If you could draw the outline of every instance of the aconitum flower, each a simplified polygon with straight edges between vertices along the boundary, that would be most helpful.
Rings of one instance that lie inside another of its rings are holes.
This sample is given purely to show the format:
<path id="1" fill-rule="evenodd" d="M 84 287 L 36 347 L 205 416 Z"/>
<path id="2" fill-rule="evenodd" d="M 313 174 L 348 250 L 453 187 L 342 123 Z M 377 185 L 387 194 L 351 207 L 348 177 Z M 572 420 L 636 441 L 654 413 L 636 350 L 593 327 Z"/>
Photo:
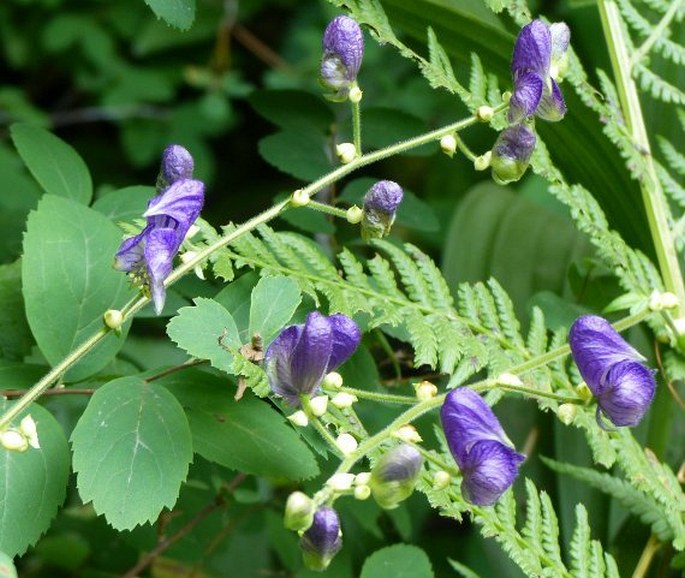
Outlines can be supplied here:
<path id="1" fill-rule="evenodd" d="M 330 507 L 324 506 L 315 511 L 313 523 L 303 534 L 300 540 L 300 546 L 302 550 L 304 563 L 308 568 L 321 571 L 326 569 L 335 555 L 342 549 L 342 533 L 340 529 L 340 522 L 337 512 Z"/>
<path id="2" fill-rule="evenodd" d="M 265 355 L 265 367 L 271 389 L 276 394 L 284 398 L 289 405 L 299 407 L 301 395 L 312 395 L 318 392 L 322 381 L 326 374 L 334 370 L 352 355 L 359 343 L 361 336 L 357 324 L 350 318 L 342 314 L 335 314 L 327 317 L 315 311 L 309 314 L 304 324 L 290 326 L 283 330 L 269 346 Z"/>
<path id="3" fill-rule="evenodd" d="M 169 186 L 161 193 L 150 200 L 147 209 L 143 215 L 147 220 L 146 226 L 140 234 L 124 240 L 115 256 L 114 268 L 131 274 L 135 283 L 140 285 L 151 295 L 156 313 L 160 314 L 164 305 L 166 294 L 164 282 L 172 269 L 174 257 L 178 251 L 189 229 L 199 215 L 204 202 L 204 184 L 200 181 L 183 177 L 170 182 Z M 174 166 L 167 153 L 172 147 L 166 150 L 160 174 L 164 174 L 166 178 L 187 173 L 187 159 L 181 154 L 182 164 Z"/>
<path id="4" fill-rule="evenodd" d="M 512 61 L 512 72 L 514 88 L 510 103 L 508 118 L 511 123 L 516 123 L 534 115 L 544 120 L 553 121 L 561 120 L 566 112 L 566 106 L 557 82 L 558 75 L 565 66 L 565 61 L 570 35 L 568 27 L 562 22 L 549 26 L 540 20 L 535 20 L 522 28 L 516 41 Z"/>
<path id="5" fill-rule="evenodd" d="M 172 184 L 179 180 L 192 178 L 194 169 L 194 161 L 189 151 L 180 145 L 170 145 L 164 151 L 156 185 L 157 192 L 161 193 Z"/>
<path id="6" fill-rule="evenodd" d="M 516 451 L 501 426 L 497 418 L 482 397 L 472 390 L 462 387 L 448 393 L 441 409 L 441 421 L 449 449 L 461 471 L 463 478 L 461 487 L 464 497 L 474 505 L 485 506 L 494 504 L 513 483 L 518 473 L 518 466 L 526 457 Z"/>
<path id="7" fill-rule="evenodd" d="M 385 236 L 389 233 L 396 216 L 396 212 L 403 198 L 403 190 L 395 181 L 384 180 L 375 183 L 366 194 L 363 202 L 362 235 L 364 239 L 380 238 Z"/>
<path id="8" fill-rule="evenodd" d="M 320 68 L 320 80 L 323 86 L 333 91 L 329 98 L 342 101 L 346 99 L 350 89 L 355 84 L 362 60 L 364 49 L 363 35 L 359 24 L 353 19 L 347 16 L 338 16 L 331 21 L 325 31 L 322 44 L 322 58 Z"/>
<path id="9" fill-rule="evenodd" d="M 391 509 L 395 508 L 412 494 L 423 463 L 423 457 L 419 451 L 409 444 L 402 443 L 382 455 L 374 465 L 369 484 L 375 501 L 384 509 Z"/>
<path id="10" fill-rule="evenodd" d="M 503 185 L 520 179 L 526 171 L 536 143 L 536 134 L 524 124 L 518 124 L 510 127 L 501 132 L 492 150 L 491 160 L 492 174 L 495 182 Z"/>
<path id="11" fill-rule="evenodd" d="M 586 315 L 578 318 L 571 327 L 569 339 L 572 355 L 580 373 L 589 388 L 598 400 L 597 419 L 600 426 L 605 427 L 601 418 L 604 414 L 615 426 L 634 426 L 638 424 L 646 412 L 655 394 L 656 385 L 653 371 L 643 365 L 644 357 L 625 341 L 606 319 L 594 315 Z"/>

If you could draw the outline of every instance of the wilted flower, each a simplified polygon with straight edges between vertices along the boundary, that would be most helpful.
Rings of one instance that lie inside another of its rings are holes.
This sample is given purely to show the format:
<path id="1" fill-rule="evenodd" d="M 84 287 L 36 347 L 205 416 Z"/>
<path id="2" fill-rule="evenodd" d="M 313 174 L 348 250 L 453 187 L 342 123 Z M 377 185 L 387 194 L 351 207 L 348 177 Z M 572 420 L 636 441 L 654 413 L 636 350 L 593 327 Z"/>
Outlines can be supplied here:
<path id="1" fill-rule="evenodd" d="M 148 290 L 153 300 L 156 313 L 161 313 L 164 305 L 166 293 L 164 285 L 164 281 L 171 271 L 173 259 L 180 247 L 190 227 L 197 218 L 204 204 L 204 185 L 200 180 L 182 179 L 174 182 L 161 194 L 152 198 L 143 216 L 147 218 L 147 224 L 141 233 L 124 241 L 115 256 L 114 268 L 131 274 L 134 281 Z"/>
<path id="2" fill-rule="evenodd" d="M 654 373 L 642 363 L 645 358 L 626 342 L 606 319 L 593 315 L 586 315 L 578 318 L 571 327 L 569 339 L 572 354 L 581 375 L 596 398 L 598 403 L 597 413 L 598 423 L 602 426 L 601 415 L 605 414 L 615 426 L 636 426 L 647 410 L 654 396 L 656 387 Z"/>
<path id="3" fill-rule="evenodd" d="M 342 547 L 342 536 L 339 517 L 335 510 L 325 505 L 316 511 L 312 525 L 305 531 L 299 543 L 303 553 L 303 561 L 308 568 L 321 571 L 326 569 L 334 557 Z"/>
<path id="4" fill-rule="evenodd" d="M 514 88 L 510 103 L 508 118 L 511 123 L 517 123 L 524 119 L 535 115 L 544 120 L 553 121 L 561 120 L 566 112 L 566 106 L 555 77 L 565 68 L 565 61 L 570 35 L 568 27 L 562 22 L 549 26 L 540 20 L 535 20 L 522 28 L 516 41 L 512 61 L 512 72 Z"/>
<path id="5" fill-rule="evenodd" d="M 363 239 L 381 238 L 389 233 L 396 216 L 396 212 L 403 198 L 403 190 L 395 181 L 383 180 L 374 184 L 364 197 L 363 208 L 362 235 Z"/>
<path id="6" fill-rule="evenodd" d="M 323 50 L 320 68 L 320 80 L 324 87 L 333 91 L 328 97 L 332 100 L 345 100 L 351 88 L 356 85 L 356 79 L 361 65 L 364 48 L 363 34 L 359 25 L 355 20 L 347 16 L 338 16 L 331 21 L 325 31 L 323 38 Z"/>
<path id="7" fill-rule="evenodd" d="M 390 450 L 381 456 L 374 466 L 371 473 L 370 485 L 374 499 L 383 509 L 392 509 L 398 506 L 400 502 L 406 499 L 412 494 L 423 463 L 423 458 L 419 451 L 412 446 L 403 443 Z"/>
<path id="8" fill-rule="evenodd" d="M 350 357 L 355 350 L 361 338 L 359 328 L 353 320 L 342 314 L 336 314 L 326 317 L 315 311 L 308 315 L 305 323 L 288 327 L 282 331 L 269 347 L 265 355 L 265 367 L 272 392 L 282 396 L 290 406 L 300 406 L 300 395 L 312 395 L 318 392 L 324 376 L 335 369 Z"/>
<path id="9" fill-rule="evenodd" d="M 526 458 L 516 451 L 503 430 L 497 418 L 482 397 L 472 390 L 463 387 L 455 389 L 448 393 L 441 409 L 441 421 L 450 451 L 461 471 L 463 478 L 461 489 L 464 496 L 468 501 L 476 505 L 485 506 L 494 504 L 499 498 L 513 483 L 518 473 L 518 466 Z"/>
<path id="10" fill-rule="evenodd" d="M 501 132 L 492 150 L 491 163 L 493 179 L 499 184 L 506 184 L 520 179 L 526 171 L 536 143 L 536 134 L 524 124 L 518 124 L 510 127 Z"/>
<path id="11" fill-rule="evenodd" d="M 194 161 L 189 151 L 180 145 L 170 145 L 163 152 L 161 165 L 156 184 L 157 194 L 161 193 L 172 184 L 179 180 L 192 178 L 194 167 Z"/>

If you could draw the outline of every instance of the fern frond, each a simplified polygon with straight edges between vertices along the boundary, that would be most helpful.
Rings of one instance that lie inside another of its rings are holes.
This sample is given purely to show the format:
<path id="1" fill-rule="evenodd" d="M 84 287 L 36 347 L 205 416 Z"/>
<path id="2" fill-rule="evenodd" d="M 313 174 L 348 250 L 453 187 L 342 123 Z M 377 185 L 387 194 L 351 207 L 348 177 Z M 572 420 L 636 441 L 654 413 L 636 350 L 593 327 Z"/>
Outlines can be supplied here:
<path id="1" fill-rule="evenodd" d="M 537 489 L 534 484 L 530 479 L 526 479 L 526 522 L 521 532 L 525 539 L 538 551 L 544 551 L 544 547 L 542 539 L 547 530 L 543 526 L 541 501 Z"/>
<path id="2" fill-rule="evenodd" d="M 471 99 L 469 93 L 457 80 L 448 55 L 438 41 L 434 31 L 429 27 L 427 32 L 428 36 L 428 41 L 429 59 L 428 63 L 419 63 L 423 74 L 429 82 L 432 87 L 436 88 L 443 87 L 456 94 L 464 101 Z"/>
<path id="3" fill-rule="evenodd" d="M 256 395 L 260 397 L 264 397 L 268 395 L 270 390 L 266 374 L 263 369 L 250 361 L 238 352 L 233 352 L 233 373 L 246 381 Z"/>
<path id="4" fill-rule="evenodd" d="M 430 289 L 427 280 L 423 278 L 421 271 L 415 261 L 408 255 L 400 249 L 389 242 L 385 241 L 376 241 L 374 244 L 383 250 L 389 256 L 401 279 L 405 290 L 411 300 L 422 305 L 429 305 L 431 301 Z"/>
<path id="5" fill-rule="evenodd" d="M 644 65 L 637 65 L 634 70 L 634 74 L 637 78 L 641 89 L 650 93 L 653 98 L 660 100 L 666 103 L 675 103 L 681 105 L 685 105 L 685 92 L 660 77 Z"/>
<path id="6" fill-rule="evenodd" d="M 474 106 L 479 106 L 487 103 L 487 78 L 480 59 L 475 53 L 471 53 L 471 66 L 469 84 L 469 89 L 471 93 L 471 101 Z"/>
<path id="7" fill-rule="evenodd" d="M 454 301 L 451 292 L 444 277 L 432 259 L 417 247 L 411 244 L 405 244 L 405 249 L 414 261 L 427 284 L 429 289 L 431 302 L 441 308 L 448 309 L 453 309 Z"/>
<path id="8" fill-rule="evenodd" d="M 540 307 L 534 306 L 531 313 L 530 325 L 526 341 L 526 348 L 534 355 L 541 355 L 547 348 L 548 341 L 547 336 L 547 329 L 545 323 L 544 315 Z"/>
<path id="9" fill-rule="evenodd" d="M 669 171 L 660 164 L 655 162 L 657 175 L 665 193 L 675 202 L 680 206 L 685 208 L 685 188 L 673 178 Z"/>
<path id="10" fill-rule="evenodd" d="M 540 500 L 542 515 L 542 524 L 544 531 L 542 535 L 543 547 L 544 551 L 553 563 L 558 566 L 563 566 L 561 551 L 559 540 L 559 526 L 558 519 L 550 498 L 546 492 L 540 491 Z"/>
<path id="11" fill-rule="evenodd" d="M 667 161 L 668 161 L 669 167 L 673 169 L 681 175 L 685 176 L 685 156 L 681 153 L 666 139 L 658 135 L 657 139 L 662 152 Z"/>
<path id="12" fill-rule="evenodd" d="M 591 561 L 591 540 L 590 529 L 587 512 L 585 508 L 582 504 L 577 504 L 575 509 L 576 519 L 576 523 L 572 538 L 570 545 L 571 569 L 572 573 L 575 578 L 595 578 L 589 572 Z"/>

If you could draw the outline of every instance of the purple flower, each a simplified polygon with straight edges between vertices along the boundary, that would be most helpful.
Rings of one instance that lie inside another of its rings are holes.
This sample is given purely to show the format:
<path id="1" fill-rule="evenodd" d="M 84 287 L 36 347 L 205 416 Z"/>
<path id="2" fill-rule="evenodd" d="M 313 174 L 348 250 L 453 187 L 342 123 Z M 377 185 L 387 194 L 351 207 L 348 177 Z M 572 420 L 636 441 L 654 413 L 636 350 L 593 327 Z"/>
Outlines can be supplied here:
<path id="1" fill-rule="evenodd" d="M 170 145 L 163 152 L 161 165 L 156 184 L 157 194 L 161 193 L 176 181 L 184 179 L 191 179 L 193 175 L 194 165 L 194 161 L 188 150 L 179 145 Z"/>
<path id="2" fill-rule="evenodd" d="M 412 494 L 423 463 L 423 457 L 419 451 L 410 445 L 403 443 L 383 454 L 374 465 L 371 473 L 370 486 L 375 500 L 383 509 L 393 509 Z"/>
<path id="3" fill-rule="evenodd" d="M 461 471 L 463 478 L 461 489 L 465 498 L 474 505 L 485 506 L 494 504 L 499 498 L 513 483 L 518 473 L 518 466 L 526 457 L 516 452 L 501 426 L 497 418 L 482 397 L 472 390 L 463 387 L 455 389 L 448 393 L 441 409 L 441 421 L 450 451 Z"/>
<path id="4" fill-rule="evenodd" d="M 203 182 L 176 176 L 188 174 L 188 156 L 178 152 L 178 148 L 187 153 L 182 147 L 168 147 L 165 152 L 160 173 L 170 184 L 163 192 L 150 200 L 146 211 L 143 215 L 147 220 L 146 226 L 140 234 L 124 240 L 115 256 L 114 268 L 130 273 L 135 283 L 142 286 L 152 297 L 156 313 L 160 314 L 163 308 L 166 296 L 164 282 L 172 269 L 174 257 L 178 251 L 189 229 L 199 215 L 204 202 L 204 187 Z M 192 157 L 189 169 L 192 173 Z M 180 159 L 178 163 L 173 162 Z"/>
<path id="5" fill-rule="evenodd" d="M 556 80 L 564 67 L 570 35 L 568 27 L 562 22 L 549 26 L 540 20 L 535 20 L 522 28 L 515 44 L 512 61 L 512 72 L 514 88 L 510 103 L 508 118 L 511 123 L 518 123 L 524 119 L 535 115 L 544 120 L 557 121 L 562 119 L 566 111 L 566 105 Z"/>
<path id="6" fill-rule="evenodd" d="M 272 391 L 285 399 L 290 406 L 300 406 L 300 396 L 316 394 L 325 375 L 334 370 L 352 355 L 359 343 L 361 337 L 359 329 L 353 320 L 342 314 L 336 314 L 326 317 L 315 311 L 308 315 L 305 323 L 288 327 L 281 332 L 268 348 L 265 357 L 265 368 Z"/>
<path id="7" fill-rule="evenodd" d="M 571 327 L 569 339 L 572 355 L 581 375 L 598 401 L 597 419 L 600 426 L 605 427 L 601 418 L 604 414 L 616 426 L 636 426 L 646 412 L 655 394 L 656 385 L 653 371 L 644 365 L 642 355 L 626 342 L 606 319 L 593 315 L 586 315 L 578 318 Z"/>
<path id="8" fill-rule="evenodd" d="M 363 239 L 380 238 L 389 233 L 396 216 L 396 212 L 403 198 L 403 190 L 395 181 L 383 180 L 374 184 L 364 197 L 363 206 L 362 235 Z"/>
<path id="9" fill-rule="evenodd" d="M 335 510 L 324 505 L 315 512 L 313 523 L 303 534 L 300 541 L 300 546 L 302 550 L 304 563 L 308 568 L 321 571 L 326 569 L 334 557 L 342 547 L 342 536 L 339 517 Z"/>
<path id="10" fill-rule="evenodd" d="M 491 163 L 493 177 L 496 183 L 503 185 L 520 179 L 526 171 L 536 143 L 536 134 L 524 124 L 516 124 L 501 132 L 492 150 Z"/>
<path id="11" fill-rule="evenodd" d="M 361 64 L 364 48 L 363 34 L 359 25 L 355 20 L 347 16 L 338 16 L 331 21 L 325 31 L 322 44 L 322 58 L 320 68 L 320 80 L 324 87 L 335 92 L 328 97 L 334 100 L 346 100 L 350 89 L 355 83 Z"/>

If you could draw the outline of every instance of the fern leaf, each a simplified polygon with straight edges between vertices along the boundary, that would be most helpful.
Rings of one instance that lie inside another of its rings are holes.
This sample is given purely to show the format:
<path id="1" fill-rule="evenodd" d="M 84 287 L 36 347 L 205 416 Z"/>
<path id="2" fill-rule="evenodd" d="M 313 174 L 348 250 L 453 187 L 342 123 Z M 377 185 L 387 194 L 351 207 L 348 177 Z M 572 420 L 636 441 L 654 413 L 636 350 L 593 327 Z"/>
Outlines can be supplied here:
<path id="1" fill-rule="evenodd" d="M 367 266 L 372 275 L 372 279 L 378 288 L 383 294 L 398 298 L 403 298 L 403 294 L 398 288 L 394 273 L 391 268 L 389 262 L 379 255 L 377 255 L 367 262 Z"/>
<path id="2" fill-rule="evenodd" d="M 546 492 L 542 491 L 540 494 L 540 501 L 542 513 L 542 527 L 545 529 L 542 535 L 543 545 L 543 549 L 549 558 L 559 566 L 563 567 L 561 552 L 559 541 L 559 525 L 557 516 L 552 504 L 551 500 Z"/>
<path id="3" fill-rule="evenodd" d="M 413 308 L 404 310 L 405 325 L 412 339 L 415 355 L 415 366 L 427 365 L 434 368 L 437 364 L 438 339 L 433 328 L 435 318 L 432 316 L 423 317 L 416 309 Z"/>
<path id="4" fill-rule="evenodd" d="M 434 31 L 429 26 L 428 31 L 428 40 L 429 62 L 420 64 L 422 72 L 432 87 L 436 88 L 443 87 L 456 94 L 464 101 L 468 101 L 471 98 L 468 92 L 457 80 L 448 55 L 439 43 Z"/>
<path id="5" fill-rule="evenodd" d="M 592 549 L 590 541 L 590 529 L 588 521 L 587 511 L 582 504 L 577 504 L 575 509 L 576 517 L 576 524 L 570 546 L 571 562 L 571 571 L 575 578 L 598 578 L 588 572 L 591 562 Z"/>
<path id="6" fill-rule="evenodd" d="M 636 65 L 634 72 L 638 79 L 642 90 L 650 93 L 653 98 L 660 100 L 666 103 L 675 103 L 681 105 L 685 105 L 685 92 L 661 78 L 644 65 Z"/>
<path id="7" fill-rule="evenodd" d="M 673 169 L 681 175 L 685 177 L 685 155 L 676 150 L 676 148 L 666 139 L 658 135 L 657 139 L 662 152 L 667 161 L 668 161 L 669 167 Z"/>
<path id="8" fill-rule="evenodd" d="M 235 272 L 232 259 L 226 251 L 221 251 L 216 254 L 212 261 L 212 270 L 216 276 L 222 279 L 227 283 L 231 282 L 235 277 Z"/>
<path id="9" fill-rule="evenodd" d="M 452 295 L 444 277 L 431 258 L 414 245 L 409 244 L 405 244 L 405 250 L 414 260 L 429 288 L 430 294 L 430 301 L 436 308 L 452 309 L 454 303 Z"/>
<path id="10" fill-rule="evenodd" d="M 514 310 L 513 304 L 507 293 L 495 279 L 492 278 L 488 280 L 487 284 L 493 296 L 497 311 L 498 322 L 498 326 L 502 332 L 507 338 L 517 349 L 524 350 L 525 344 L 520 332 L 520 325 Z"/>
<path id="11" fill-rule="evenodd" d="M 471 53 L 471 64 L 469 84 L 469 90 L 471 93 L 471 102 L 472 106 L 476 107 L 487 103 L 487 79 L 481 60 L 475 53 Z"/>
<path id="12" fill-rule="evenodd" d="M 543 551 L 542 536 L 547 530 L 543 528 L 541 502 L 537 489 L 530 479 L 526 479 L 526 494 L 527 498 L 526 505 L 526 521 L 521 533 L 532 546 L 538 551 Z"/>
<path id="13" fill-rule="evenodd" d="M 547 348 L 547 331 L 545 323 L 544 315 L 539 307 L 535 306 L 532 310 L 531 315 L 530 326 L 526 341 L 526 348 L 530 351 L 532 355 L 539 355 L 545 352 Z"/>
<path id="14" fill-rule="evenodd" d="M 656 167 L 657 175 L 665 193 L 681 207 L 685 207 L 685 188 L 672 177 L 668 170 L 664 168 L 661 164 L 656 163 Z"/>
<path id="15" fill-rule="evenodd" d="M 270 390 L 266 374 L 261 368 L 250 361 L 238 352 L 233 352 L 233 364 L 232 368 L 235 375 L 242 376 L 246 382 L 257 396 L 262 397 L 267 396 Z"/>
<path id="16" fill-rule="evenodd" d="M 337 257 L 342 267 L 345 274 L 345 278 L 356 287 L 360 288 L 371 289 L 371 286 L 364 270 L 363 266 L 352 253 L 347 248 L 343 248 Z"/>
<path id="17" fill-rule="evenodd" d="M 416 263 L 405 253 L 400 249 L 389 242 L 385 241 L 377 241 L 373 243 L 387 253 L 399 274 L 406 292 L 413 301 L 422 305 L 429 306 L 431 305 L 430 291 L 428 285 Z"/>

